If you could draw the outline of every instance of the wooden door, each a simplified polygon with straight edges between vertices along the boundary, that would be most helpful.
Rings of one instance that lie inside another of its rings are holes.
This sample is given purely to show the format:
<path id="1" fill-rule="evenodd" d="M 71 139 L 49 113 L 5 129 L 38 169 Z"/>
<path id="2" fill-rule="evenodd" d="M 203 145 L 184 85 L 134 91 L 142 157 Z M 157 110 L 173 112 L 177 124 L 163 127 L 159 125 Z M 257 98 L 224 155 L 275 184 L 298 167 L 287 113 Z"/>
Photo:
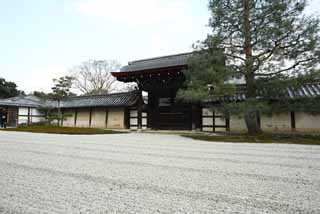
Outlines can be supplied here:
<path id="1" fill-rule="evenodd" d="M 171 130 L 190 130 L 192 127 L 192 113 L 190 108 L 188 107 L 175 107 L 172 106 L 168 107 L 160 107 L 158 112 L 157 113 L 156 117 L 157 117 L 154 121 L 154 125 L 156 129 Z"/>
<path id="2" fill-rule="evenodd" d="M 7 111 L 7 126 L 10 127 L 16 127 L 18 123 L 18 108 L 13 107 L 9 107 Z"/>

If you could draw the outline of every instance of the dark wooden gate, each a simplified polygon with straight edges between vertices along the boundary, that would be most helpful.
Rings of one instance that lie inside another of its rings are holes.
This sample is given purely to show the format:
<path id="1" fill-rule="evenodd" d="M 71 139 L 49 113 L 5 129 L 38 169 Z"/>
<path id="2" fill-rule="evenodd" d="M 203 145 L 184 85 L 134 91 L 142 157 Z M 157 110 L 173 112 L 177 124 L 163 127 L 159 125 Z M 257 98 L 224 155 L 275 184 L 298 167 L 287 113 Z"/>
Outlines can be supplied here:
<path id="1" fill-rule="evenodd" d="M 170 130 L 188 130 L 192 128 L 192 115 L 191 108 L 189 107 L 177 107 L 172 106 L 168 107 L 159 107 L 158 111 L 154 114 L 155 118 L 153 120 L 154 123 L 153 126 L 155 129 Z"/>

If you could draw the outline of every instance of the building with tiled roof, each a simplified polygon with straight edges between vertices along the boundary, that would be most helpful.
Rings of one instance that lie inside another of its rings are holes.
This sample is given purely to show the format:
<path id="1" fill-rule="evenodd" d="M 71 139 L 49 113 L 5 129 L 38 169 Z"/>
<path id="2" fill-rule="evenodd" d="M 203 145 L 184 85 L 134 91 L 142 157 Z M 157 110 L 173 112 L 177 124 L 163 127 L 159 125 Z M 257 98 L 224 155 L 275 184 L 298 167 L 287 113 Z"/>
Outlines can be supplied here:
<path id="1" fill-rule="evenodd" d="M 0 106 L 3 111 L 7 112 L 7 120 L 8 126 L 16 126 L 20 124 L 26 124 L 37 123 L 46 121 L 46 110 L 51 109 L 57 109 L 59 105 L 62 112 L 66 115 L 68 115 L 62 123 L 63 125 L 72 126 L 107 128 L 126 128 L 127 126 L 125 118 L 126 118 L 125 114 L 130 108 L 136 106 L 141 97 L 140 93 L 137 91 L 119 93 L 100 95 L 80 96 L 65 98 L 59 101 L 51 100 L 44 100 L 34 96 L 21 96 L 4 99 L 0 99 Z"/>
<path id="2" fill-rule="evenodd" d="M 0 99 L 0 112 L 6 112 L 8 125 L 14 125 L 42 122 L 46 120 L 44 109 L 55 109 L 60 108 L 66 119 L 60 122 L 62 126 L 90 127 L 120 129 L 128 128 L 132 129 L 177 130 L 198 130 L 215 132 L 220 131 L 246 131 L 246 125 L 243 118 L 236 116 L 222 114 L 215 106 L 225 102 L 240 102 L 246 100 L 246 93 L 244 85 L 236 84 L 236 93 L 231 96 L 212 96 L 211 100 L 196 104 L 177 102 L 175 98 L 177 91 L 182 85 L 185 78 L 184 72 L 188 69 L 187 62 L 192 53 L 183 53 L 174 55 L 138 60 L 130 62 L 119 71 L 111 74 L 119 81 L 137 83 L 139 90 L 131 92 L 99 95 L 70 97 L 59 101 L 49 100 L 42 100 L 34 96 L 18 97 L 6 99 Z M 258 123 L 264 131 L 289 131 L 320 132 L 320 115 L 312 115 L 302 112 L 289 111 L 278 115 L 268 116 L 258 114 Z M 266 96 L 267 92 L 262 90 L 258 94 L 258 99 L 267 99 L 276 102 L 282 99 L 297 101 L 307 98 L 320 100 L 320 81 L 316 81 L 297 87 L 288 87 L 281 92 L 281 96 L 271 97 Z M 142 99 L 142 90 L 149 94 L 146 99 Z"/>

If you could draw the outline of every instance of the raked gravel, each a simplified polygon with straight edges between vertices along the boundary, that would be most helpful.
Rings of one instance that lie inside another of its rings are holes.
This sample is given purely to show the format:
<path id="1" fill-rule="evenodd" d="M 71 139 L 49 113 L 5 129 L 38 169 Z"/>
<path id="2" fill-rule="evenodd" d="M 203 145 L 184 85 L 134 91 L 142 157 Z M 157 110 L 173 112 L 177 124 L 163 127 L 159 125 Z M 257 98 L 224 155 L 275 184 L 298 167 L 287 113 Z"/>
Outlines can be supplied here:
<path id="1" fill-rule="evenodd" d="M 248 144 L 216 143 L 193 140 L 174 135 L 134 133 L 130 134 L 83 136 L 37 134 L 0 131 L 0 213 L 140 213 L 320 213 L 320 146 L 275 144 Z"/>

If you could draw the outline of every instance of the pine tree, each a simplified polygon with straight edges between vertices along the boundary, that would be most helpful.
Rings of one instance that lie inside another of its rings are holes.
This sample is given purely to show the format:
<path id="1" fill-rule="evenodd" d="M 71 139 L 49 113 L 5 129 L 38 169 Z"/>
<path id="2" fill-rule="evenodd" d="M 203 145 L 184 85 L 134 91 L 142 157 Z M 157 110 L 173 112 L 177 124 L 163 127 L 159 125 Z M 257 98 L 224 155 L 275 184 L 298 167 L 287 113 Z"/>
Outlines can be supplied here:
<path id="1" fill-rule="evenodd" d="M 65 115 L 62 114 L 61 111 L 60 103 L 62 99 L 63 99 L 70 96 L 74 96 L 75 94 L 70 91 L 71 87 L 72 87 L 74 78 L 69 76 L 64 76 L 57 79 L 53 79 L 54 85 L 54 87 L 52 87 L 52 93 L 49 94 L 49 98 L 50 96 L 53 100 L 57 101 L 58 105 L 57 106 L 58 112 L 57 114 L 53 114 L 49 113 L 48 115 L 49 117 L 49 121 L 56 120 L 58 121 L 58 126 L 59 126 L 61 121 L 65 119 Z"/>
<path id="2" fill-rule="evenodd" d="M 225 94 L 230 93 L 233 85 L 227 81 L 237 76 L 245 79 L 246 101 L 240 105 L 245 106 L 243 113 L 249 134 L 254 135 L 258 134 L 262 131 L 258 125 L 256 111 L 260 104 L 257 97 L 262 88 L 268 85 L 272 97 L 281 92 L 275 89 L 280 86 L 285 87 L 290 84 L 290 80 L 298 76 L 312 74 L 319 63 L 320 56 L 319 41 L 319 18 L 304 15 L 304 10 L 307 4 L 307 0 L 209 0 L 209 9 L 211 13 L 210 26 L 212 30 L 212 34 L 208 36 L 206 40 L 196 45 L 195 55 L 190 60 L 189 71 L 187 75 L 186 87 L 179 92 L 179 96 L 183 98 L 190 97 L 203 99 L 207 93 L 206 85 L 214 85 L 216 93 Z"/>

